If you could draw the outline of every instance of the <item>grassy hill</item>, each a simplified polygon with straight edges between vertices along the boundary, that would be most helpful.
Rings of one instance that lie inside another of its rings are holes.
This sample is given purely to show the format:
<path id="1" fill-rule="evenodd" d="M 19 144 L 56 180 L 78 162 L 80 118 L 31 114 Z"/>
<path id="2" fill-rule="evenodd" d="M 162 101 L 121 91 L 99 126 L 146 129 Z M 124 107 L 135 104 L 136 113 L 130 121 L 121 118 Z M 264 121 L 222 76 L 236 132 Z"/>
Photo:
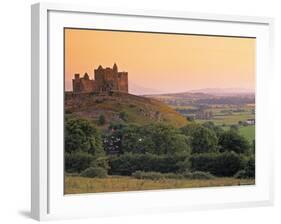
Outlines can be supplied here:
<path id="1" fill-rule="evenodd" d="M 129 123 L 146 124 L 153 122 L 163 122 L 168 123 L 176 127 L 180 127 L 186 124 L 187 122 L 186 118 L 164 103 L 158 100 L 125 93 L 115 92 L 104 94 L 87 93 L 79 94 L 75 94 L 68 92 L 65 95 L 65 110 L 66 114 L 70 114 L 81 117 L 93 120 L 96 123 L 100 115 L 104 115 L 106 122 L 104 126 L 105 127 L 112 121 L 124 121 Z"/>

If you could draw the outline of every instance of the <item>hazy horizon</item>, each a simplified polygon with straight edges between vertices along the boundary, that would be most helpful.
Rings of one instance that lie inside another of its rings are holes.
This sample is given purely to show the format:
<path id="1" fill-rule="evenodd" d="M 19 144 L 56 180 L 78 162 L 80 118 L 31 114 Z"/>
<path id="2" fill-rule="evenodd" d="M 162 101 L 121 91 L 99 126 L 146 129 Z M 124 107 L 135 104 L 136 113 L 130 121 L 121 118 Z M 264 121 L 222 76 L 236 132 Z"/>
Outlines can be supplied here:
<path id="1" fill-rule="evenodd" d="M 255 39 L 251 38 L 185 35 L 145 33 L 71 29 L 65 29 L 65 83 L 66 91 L 72 91 L 72 79 L 75 73 L 79 73 L 82 77 L 86 71 L 92 80 L 94 76 L 94 71 L 100 64 L 104 67 L 112 67 L 116 61 L 119 71 L 127 71 L 129 82 L 129 93 L 139 95 L 163 93 L 177 93 L 203 89 L 237 89 L 255 91 Z"/>

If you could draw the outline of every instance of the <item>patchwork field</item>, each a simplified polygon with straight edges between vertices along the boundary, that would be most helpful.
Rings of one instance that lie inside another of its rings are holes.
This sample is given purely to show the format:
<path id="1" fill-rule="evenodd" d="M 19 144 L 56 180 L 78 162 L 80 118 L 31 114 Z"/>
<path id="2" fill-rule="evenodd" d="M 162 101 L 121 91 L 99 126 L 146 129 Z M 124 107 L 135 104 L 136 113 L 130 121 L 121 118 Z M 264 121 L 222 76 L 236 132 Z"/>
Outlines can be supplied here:
<path id="1" fill-rule="evenodd" d="M 222 125 L 227 126 L 232 125 L 236 125 L 240 122 L 246 121 L 248 119 L 253 119 L 255 118 L 255 114 L 253 113 L 254 107 L 252 106 L 242 106 L 244 107 L 239 106 L 239 109 L 236 107 L 225 105 L 218 107 L 212 108 L 212 107 L 207 110 L 213 112 L 213 118 L 209 120 L 204 120 L 196 119 L 196 121 L 201 122 L 211 121 L 215 123 L 217 125 Z"/>
<path id="2" fill-rule="evenodd" d="M 204 123 L 210 121 L 214 123 L 216 125 L 222 126 L 225 130 L 229 129 L 231 125 L 237 125 L 239 129 L 240 134 L 247 138 L 251 143 L 255 138 L 255 125 L 250 125 L 246 126 L 242 125 L 238 125 L 240 123 L 238 122 L 244 122 L 248 119 L 255 119 L 255 114 L 253 113 L 254 107 L 253 105 L 246 105 L 242 107 L 240 105 L 239 109 L 242 110 L 238 112 L 234 112 L 237 110 L 237 107 L 229 106 L 226 105 L 218 107 L 210 108 L 207 110 L 210 111 L 214 114 L 213 115 L 212 119 L 206 120 L 208 119 L 194 119 L 199 123 Z"/>
<path id="3" fill-rule="evenodd" d="M 70 176 L 66 176 L 65 181 L 65 189 L 64 193 L 67 194 L 92 193 L 105 192 L 135 191 L 142 190 L 172 189 L 179 188 L 192 188 L 201 187 L 224 186 L 251 185 L 255 184 L 255 180 L 252 179 L 248 180 L 243 180 L 232 178 L 219 178 L 208 180 L 178 180 L 174 179 L 152 180 L 142 180 L 129 177 L 112 176 L 107 178 L 89 178 Z"/>

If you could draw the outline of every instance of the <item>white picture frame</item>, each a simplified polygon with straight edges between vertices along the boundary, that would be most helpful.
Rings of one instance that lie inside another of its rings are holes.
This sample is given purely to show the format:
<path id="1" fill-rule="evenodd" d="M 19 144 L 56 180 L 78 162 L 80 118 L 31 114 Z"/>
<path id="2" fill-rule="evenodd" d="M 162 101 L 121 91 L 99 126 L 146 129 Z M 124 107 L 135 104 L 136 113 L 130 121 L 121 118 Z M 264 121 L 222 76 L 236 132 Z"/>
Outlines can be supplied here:
<path id="1" fill-rule="evenodd" d="M 271 120 L 270 111 L 271 105 L 268 99 L 272 79 L 273 22 L 272 18 L 208 14 L 185 12 L 176 12 L 148 10 L 100 9 L 93 6 L 86 6 L 42 3 L 38 3 L 31 6 L 32 44 L 32 120 L 31 178 L 31 213 L 33 218 L 39 220 L 108 216 L 160 212 L 169 212 L 199 209 L 242 207 L 272 205 L 273 201 L 273 149 L 270 137 Z M 63 125 L 62 121 L 63 79 L 63 37 L 63 27 L 70 27 L 114 29 L 122 30 L 179 32 L 184 33 L 221 35 L 228 36 L 252 36 L 257 38 L 256 113 L 256 185 L 250 186 L 215 187 L 209 188 L 165 190 L 133 192 L 86 194 L 80 195 L 63 195 Z"/>

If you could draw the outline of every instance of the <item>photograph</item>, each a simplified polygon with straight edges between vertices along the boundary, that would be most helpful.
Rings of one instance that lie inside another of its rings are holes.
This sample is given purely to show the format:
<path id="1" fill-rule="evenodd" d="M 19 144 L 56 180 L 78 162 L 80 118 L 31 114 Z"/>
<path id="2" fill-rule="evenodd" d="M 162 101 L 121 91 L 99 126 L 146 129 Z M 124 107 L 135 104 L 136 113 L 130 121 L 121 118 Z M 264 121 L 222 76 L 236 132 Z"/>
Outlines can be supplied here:
<path id="1" fill-rule="evenodd" d="M 211 187 L 219 187 L 255 185 L 255 121 L 256 63 L 256 38 L 244 36 L 227 36 L 180 33 L 92 29 L 65 27 L 63 36 L 64 46 L 64 187 L 64 194 L 75 194 L 177 189 Z"/>

